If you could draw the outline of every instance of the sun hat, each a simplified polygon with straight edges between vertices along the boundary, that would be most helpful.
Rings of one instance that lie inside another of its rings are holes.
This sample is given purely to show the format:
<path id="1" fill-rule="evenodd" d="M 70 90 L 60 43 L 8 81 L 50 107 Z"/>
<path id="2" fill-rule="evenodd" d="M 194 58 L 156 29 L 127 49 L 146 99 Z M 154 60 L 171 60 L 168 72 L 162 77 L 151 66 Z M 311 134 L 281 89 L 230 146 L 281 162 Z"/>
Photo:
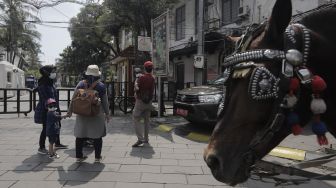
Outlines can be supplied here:
<path id="1" fill-rule="evenodd" d="M 145 69 L 146 68 L 153 67 L 153 63 L 150 61 L 146 61 L 144 64 Z"/>
<path id="2" fill-rule="evenodd" d="M 101 74 L 100 70 L 99 72 L 99 67 L 96 65 L 89 65 L 87 68 L 86 73 L 85 71 L 85 75 L 100 76 Z"/>

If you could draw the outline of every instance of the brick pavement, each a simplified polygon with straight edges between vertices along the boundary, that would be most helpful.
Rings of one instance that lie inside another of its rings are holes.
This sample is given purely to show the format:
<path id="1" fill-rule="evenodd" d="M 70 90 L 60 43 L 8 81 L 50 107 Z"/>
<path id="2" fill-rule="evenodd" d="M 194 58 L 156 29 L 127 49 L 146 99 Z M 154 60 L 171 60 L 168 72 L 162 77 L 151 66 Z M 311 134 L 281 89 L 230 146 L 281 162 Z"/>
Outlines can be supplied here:
<path id="1" fill-rule="evenodd" d="M 69 187 L 130 188 L 135 187 L 140 188 L 144 187 L 149 188 L 202 188 L 229 187 L 215 180 L 212 176 L 208 168 L 202 158 L 203 149 L 207 144 L 193 141 L 177 135 L 172 132 L 163 132 L 152 129 L 150 131 L 150 146 L 139 148 L 132 148 L 131 146 L 136 140 L 130 116 L 125 116 L 113 117 L 108 127 L 108 134 L 103 140 L 103 145 L 102 154 L 104 158 L 101 164 L 94 164 L 94 155 L 92 148 L 88 148 L 84 151 L 90 157 L 84 162 L 79 164 L 75 162 L 74 138 L 73 134 L 74 118 L 62 120 L 61 140 L 63 144 L 69 145 L 69 149 L 63 150 L 57 150 L 60 155 L 60 159 L 51 160 L 46 156 L 37 154 L 39 136 L 41 127 L 33 123 L 32 114 L 27 117 L 17 117 L 17 115 L 0 115 L 0 187 L 20 188 Z M 238 186 L 239 187 L 260 187 L 260 183 L 251 181 Z"/>

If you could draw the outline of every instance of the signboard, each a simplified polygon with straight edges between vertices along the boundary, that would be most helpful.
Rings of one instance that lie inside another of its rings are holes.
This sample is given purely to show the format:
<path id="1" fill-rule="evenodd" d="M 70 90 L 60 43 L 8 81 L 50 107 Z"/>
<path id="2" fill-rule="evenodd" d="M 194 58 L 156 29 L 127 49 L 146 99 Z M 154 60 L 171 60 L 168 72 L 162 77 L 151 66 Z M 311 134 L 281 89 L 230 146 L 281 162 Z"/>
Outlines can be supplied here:
<path id="1" fill-rule="evenodd" d="M 151 51 L 151 39 L 150 37 L 138 36 L 138 50 L 141 51 Z"/>
<path id="2" fill-rule="evenodd" d="M 197 68 L 201 68 L 199 69 L 204 68 L 204 56 L 202 55 L 195 55 L 194 58 L 194 67 Z"/>
<path id="3" fill-rule="evenodd" d="M 158 76 L 167 76 L 169 68 L 169 42 L 170 38 L 169 31 L 169 10 L 153 20 L 152 21 L 152 62 L 153 60 L 155 74 Z"/>

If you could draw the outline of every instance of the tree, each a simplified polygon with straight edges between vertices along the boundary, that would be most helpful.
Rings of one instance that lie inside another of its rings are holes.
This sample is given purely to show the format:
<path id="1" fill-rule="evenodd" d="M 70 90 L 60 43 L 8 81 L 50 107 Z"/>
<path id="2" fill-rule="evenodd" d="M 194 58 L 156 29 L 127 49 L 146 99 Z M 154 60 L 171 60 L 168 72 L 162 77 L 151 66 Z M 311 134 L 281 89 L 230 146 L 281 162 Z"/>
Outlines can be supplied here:
<path id="1" fill-rule="evenodd" d="M 14 63 L 14 60 L 17 55 L 23 55 L 22 52 L 28 52 L 24 55 L 32 55 L 37 56 L 40 51 L 40 46 L 38 42 L 40 38 L 40 33 L 37 32 L 34 24 L 26 22 L 25 21 L 29 19 L 39 20 L 34 14 L 35 8 L 23 3 L 19 0 L 4 0 L 0 7 L 0 11 L 1 13 L 0 18 L 0 22 L 2 26 L 0 29 L 0 43 L 4 46 L 6 50 L 8 55 L 7 57 L 9 62 Z"/>

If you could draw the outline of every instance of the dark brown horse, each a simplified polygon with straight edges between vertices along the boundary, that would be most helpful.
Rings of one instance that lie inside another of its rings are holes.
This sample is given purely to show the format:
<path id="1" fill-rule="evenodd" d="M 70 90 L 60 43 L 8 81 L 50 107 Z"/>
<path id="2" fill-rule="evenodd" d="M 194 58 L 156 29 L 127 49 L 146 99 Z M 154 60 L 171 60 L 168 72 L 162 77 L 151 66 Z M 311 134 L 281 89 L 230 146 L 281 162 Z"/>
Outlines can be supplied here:
<path id="1" fill-rule="evenodd" d="M 212 171 L 213 176 L 220 181 L 232 185 L 246 181 L 250 175 L 250 171 L 256 161 L 262 158 L 291 133 L 291 129 L 285 125 L 288 109 L 284 109 L 284 101 L 289 85 L 288 77 L 294 72 L 294 77 L 299 77 L 302 83 L 309 82 L 310 75 L 307 70 L 323 78 L 327 84 L 327 88 L 324 92 L 323 96 L 328 110 L 320 118 L 327 124 L 329 132 L 336 136 L 336 72 L 334 68 L 336 63 L 336 8 L 333 7 L 314 12 L 300 20 L 300 24 L 289 26 L 292 16 L 292 5 L 290 0 L 276 0 L 270 19 L 264 24 L 247 34 L 241 42 L 245 45 L 241 49 L 248 53 L 237 53 L 224 61 L 224 65 L 230 70 L 230 76 L 226 83 L 227 87 L 224 112 L 221 119 L 217 124 L 213 132 L 209 143 L 204 153 L 204 159 Z M 298 99 L 295 110 L 300 118 L 300 125 L 305 125 L 311 120 L 312 114 L 310 106 L 312 92 L 305 84 L 301 84 L 300 91 L 297 95 Z M 287 56 L 288 49 L 297 49 L 300 53 L 294 53 L 294 60 Z M 284 65 L 288 65 L 291 60 L 288 72 L 283 70 Z M 256 77 L 265 76 L 266 81 L 262 82 Z M 268 89 L 267 93 L 262 96 L 263 89 Z M 256 87 L 261 88 L 261 92 L 256 91 Z M 303 70 L 300 78 L 298 71 Z M 260 86 L 253 86 L 253 83 Z"/>

